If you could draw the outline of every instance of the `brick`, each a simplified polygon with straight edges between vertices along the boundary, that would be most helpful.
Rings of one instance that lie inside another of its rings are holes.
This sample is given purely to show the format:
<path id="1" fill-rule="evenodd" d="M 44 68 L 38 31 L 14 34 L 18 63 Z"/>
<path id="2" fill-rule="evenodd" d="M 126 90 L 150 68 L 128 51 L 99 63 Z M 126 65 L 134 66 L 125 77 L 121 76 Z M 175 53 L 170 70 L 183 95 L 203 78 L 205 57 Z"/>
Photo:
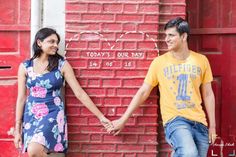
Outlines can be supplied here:
<path id="1" fill-rule="evenodd" d="M 81 134 L 75 133 L 72 134 L 71 132 L 68 137 L 69 142 L 70 141 L 83 142 L 89 142 L 90 138 L 91 137 L 87 134 L 83 134 L 79 133 Z"/>
<path id="2" fill-rule="evenodd" d="M 157 4 L 140 4 L 139 8 L 139 12 L 142 13 L 150 13 L 154 14 L 159 13 L 159 5 Z"/>
<path id="3" fill-rule="evenodd" d="M 145 40 L 143 41 L 153 41 L 156 45 L 157 48 L 158 36 L 159 36 L 158 33 L 145 33 Z"/>
<path id="4" fill-rule="evenodd" d="M 158 30 L 158 25 L 156 24 L 141 24 L 138 26 L 138 30 L 141 31 L 155 32 L 159 31 Z"/>
<path id="5" fill-rule="evenodd" d="M 141 125 L 151 125 L 149 124 L 153 125 L 157 125 L 157 121 L 156 117 L 147 117 L 141 116 L 143 117 L 137 117 L 137 123 Z"/>
<path id="6" fill-rule="evenodd" d="M 138 142 L 144 144 L 155 144 L 154 146 L 155 148 L 155 146 L 157 143 L 157 139 L 156 135 L 139 135 L 139 137 Z M 152 151 L 153 149 L 156 150 L 154 148 L 151 149 Z"/>
<path id="7" fill-rule="evenodd" d="M 88 120 L 89 125 L 101 125 L 101 124 L 98 118 L 96 117 L 89 117 Z"/>
<path id="8" fill-rule="evenodd" d="M 123 104 L 125 106 L 129 105 L 130 101 L 131 103 L 132 97 L 128 98 L 123 98 L 121 104 Z M 137 88 L 137 90 L 138 90 L 138 89 Z"/>
<path id="9" fill-rule="evenodd" d="M 87 67 L 87 62 L 86 61 L 78 60 L 70 60 L 69 62 L 72 67 L 75 68 L 75 67 L 78 68 L 83 68 Z"/>
<path id="10" fill-rule="evenodd" d="M 90 137 L 90 141 L 93 142 L 102 142 L 102 136 L 99 134 L 92 134 Z"/>
<path id="11" fill-rule="evenodd" d="M 104 100 L 104 106 L 110 106 L 111 105 L 112 106 L 121 104 L 121 98 L 119 97 L 105 97 Z"/>
<path id="12" fill-rule="evenodd" d="M 137 134 L 135 135 L 124 135 L 123 140 L 124 138 L 123 143 L 124 144 L 129 144 L 134 143 L 135 145 L 138 141 L 138 135 Z"/>
<path id="13" fill-rule="evenodd" d="M 145 146 L 145 152 L 157 152 L 157 146 L 156 148 L 157 142 L 158 141 L 154 142 L 155 143 L 151 145 L 147 144 Z M 157 137 L 155 136 L 153 137 L 156 138 L 157 141 Z"/>
<path id="14" fill-rule="evenodd" d="M 102 49 L 107 50 L 121 50 L 122 48 L 122 43 L 118 41 L 116 42 L 111 41 L 107 42 L 108 41 L 103 41 L 102 44 Z"/>
<path id="15" fill-rule="evenodd" d="M 138 5 L 136 4 L 124 4 L 124 11 L 122 12 L 127 13 L 137 13 L 138 11 Z"/>
<path id="16" fill-rule="evenodd" d="M 116 96 L 116 90 L 112 88 L 112 89 L 107 88 L 106 91 L 106 95 L 109 96 Z"/>
<path id="17" fill-rule="evenodd" d="M 143 35 L 140 33 L 127 32 L 125 33 L 117 33 L 116 36 L 117 40 L 122 41 L 131 41 L 129 40 L 134 41 L 142 41 L 143 39 Z"/>
<path id="18" fill-rule="evenodd" d="M 101 88 L 87 88 L 86 90 L 86 94 L 87 92 L 89 96 L 105 96 L 105 89 Z"/>
<path id="19" fill-rule="evenodd" d="M 68 142 L 69 144 L 69 148 L 68 146 L 69 150 L 74 150 L 81 151 L 81 145 L 79 143 L 75 142 L 68 141 L 70 142 Z"/>
<path id="20" fill-rule="evenodd" d="M 134 70 L 136 71 L 132 70 L 133 71 L 129 70 L 118 70 L 114 73 L 116 73 L 116 77 L 119 78 L 128 78 L 126 77 L 133 78 L 144 78 L 146 75 L 147 71 L 145 70 Z"/>
<path id="21" fill-rule="evenodd" d="M 185 5 L 185 3 L 183 6 L 173 5 L 172 8 L 172 12 L 175 13 L 185 13 L 186 12 L 185 8 L 186 10 Z"/>
<path id="22" fill-rule="evenodd" d="M 107 143 L 115 143 L 115 144 L 119 143 L 123 143 L 123 136 L 118 136 L 108 135 L 104 135 L 103 137 L 103 141 Z"/>
<path id="23" fill-rule="evenodd" d="M 176 3 L 176 0 L 164 0 L 165 3 Z M 187 1 L 185 0 L 178 0 L 178 3 L 185 3 Z"/>
<path id="24" fill-rule="evenodd" d="M 103 23 L 102 26 L 102 30 L 105 31 L 121 31 L 122 29 L 122 24 L 118 23 Z"/>
<path id="25" fill-rule="evenodd" d="M 148 69 L 150 64 L 151 64 L 152 61 L 148 60 L 141 60 L 136 62 L 137 64 L 136 65 L 136 69 Z"/>
<path id="26" fill-rule="evenodd" d="M 102 86 L 105 87 L 112 87 L 110 86 L 115 87 L 120 87 L 121 85 L 121 80 L 119 79 L 103 79 L 102 82 Z"/>
<path id="27" fill-rule="evenodd" d="M 123 50 L 135 50 L 137 47 L 136 42 L 132 42 L 131 41 L 127 42 L 124 42 L 123 45 Z"/>
<path id="28" fill-rule="evenodd" d="M 68 128 L 69 134 L 72 133 L 76 133 L 74 132 L 78 133 L 80 130 L 80 129 L 78 125 L 70 124 L 70 122 L 68 124 Z"/>
<path id="29" fill-rule="evenodd" d="M 150 41 L 151 42 L 138 42 L 138 46 L 137 46 L 139 50 L 146 50 L 149 49 L 147 50 L 151 49 L 151 50 L 155 48 L 156 47 L 154 42 Z"/>
<path id="30" fill-rule="evenodd" d="M 118 88 L 117 91 L 117 96 L 131 96 L 135 95 L 135 94 L 137 91 L 137 89 L 129 88 Z"/>
<path id="31" fill-rule="evenodd" d="M 72 124 L 87 125 L 88 123 L 88 121 L 87 117 L 83 117 L 73 116 L 68 115 L 67 118 L 68 118 L 68 122 L 71 124 Z"/>
<path id="32" fill-rule="evenodd" d="M 103 153 L 90 153 L 86 154 L 89 155 L 86 157 L 103 157 L 102 154 Z"/>
<path id="33" fill-rule="evenodd" d="M 110 14 L 93 14 L 95 13 L 91 14 L 85 13 L 87 14 L 82 14 L 82 17 L 81 17 L 83 21 L 103 21 L 107 22 L 111 21 L 110 22 L 114 21 L 114 15 Z"/>
<path id="34" fill-rule="evenodd" d="M 138 24 L 132 23 L 124 23 L 123 26 L 123 31 L 127 31 L 125 32 L 132 31 L 136 31 L 137 25 Z"/>
<path id="35" fill-rule="evenodd" d="M 106 153 L 102 156 L 105 157 L 122 157 L 124 156 L 120 153 Z"/>
<path id="36" fill-rule="evenodd" d="M 122 133 L 130 133 L 128 134 L 132 133 L 139 134 L 143 134 L 145 130 L 146 129 L 142 126 L 136 126 L 138 125 L 134 126 L 130 126 L 126 125 L 122 131 Z"/>
<path id="37" fill-rule="evenodd" d="M 123 87 L 138 87 L 138 88 L 142 86 L 140 85 L 142 85 L 144 80 L 142 79 L 123 79 L 122 81 Z"/>
<path id="38" fill-rule="evenodd" d="M 120 14 L 116 15 L 116 21 L 125 22 L 142 22 L 143 20 L 143 16 L 141 15 L 135 15 L 123 14 Z"/>
<path id="39" fill-rule="evenodd" d="M 107 114 L 108 116 L 112 116 L 116 115 L 115 112 L 116 114 L 115 109 L 116 108 L 107 108 Z"/>
<path id="40" fill-rule="evenodd" d="M 133 145 L 123 144 L 124 145 L 118 144 L 117 147 L 117 152 L 143 152 L 143 145 L 136 145 L 138 144 Z"/>
<path id="41" fill-rule="evenodd" d="M 133 154 L 129 153 L 125 153 L 124 156 L 125 157 L 136 157 L 136 153 L 131 153 Z"/>
<path id="42" fill-rule="evenodd" d="M 110 78 L 114 76 L 113 72 L 110 70 L 98 70 L 100 71 L 96 70 L 89 70 L 85 69 L 87 70 L 80 70 L 81 76 L 81 77 L 92 78 L 96 77 L 105 78 Z"/>
<path id="43" fill-rule="evenodd" d="M 155 126 L 146 126 L 145 129 L 145 133 L 156 133 L 157 131 L 157 127 Z"/>
<path id="44" fill-rule="evenodd" d="M 117 107 L 116 110 L 117 115 L 116 113 L 116 115 L 122 116 L 125 112 L 127 109 L 127 107 Z M 141 108 L 137 108 L 133 113 L 132 115 L 135 116 L 139 116 L 137 115 L 142 116 L 143 114 L 143 109 Z"/>
<path id="45" fill-rule="evenodd" d="M 100 151 L 113 152 L 115 148 L 114 145 L 110 144 L 82 144 L 82 149 L 84 152 L 95 151 Z"/>
<path id="46" fill-rule="evenodd" d="M 80 3 L 76 4 L 66 3 L 66 10 L 80 12 L 87 12 L 87 4 L 85 3 Z"/>
<path id="47" fill-rule="evenodd" d="M 159 16 L 157 15 L 145 15 L 145 22 L 153 23 L 154 21 L 156 24 L 159 20 Z"/>
<path id="48" fill-rule="evenodd" d="M 146 116 L 153 115 L 157 115 L 157 106 L 155 107 L 144 107 L 143 112 L 144 110 L 144 115 Z"/>
<path id="49" fill-rule="evenodd" d="M 67 48 L 71 48 L 82 49 L 87 49 L 87 42 L 79 41 L 70 41 L 70 39 L 65 43 L 67 44 Z"/>
<path id="50" fill-rule="evenodd" d="M 89 3 L 88 6 L 88 12 L 91 13 L 100 13 L 102 10 L 102 4 L 94 3 Z"/>
<path id="51" fill-rule="evenodd" d="M 76 114 L 80 114 L 80 109 L 82 108 L 78 107 L 68 107 L 67 110 L 67 114 L 73 114 L 71 115 Z"/>
<path id="52" fill-rule="evenodd" d="M 122 4 L 116 4 L 112 3 L 110 4 L 104 4 L 103 7 L 103 12 L 106 13 L 118 13 L 122 12 Z"/>
<path id="53" fill-rule="evenodd" d="M 98 79 L 89 79 L 88 82 L 88 86 L 91 87 L 100 87 L 100 80 Z"/>
<path id="54" fill-rule="evenodd" d="M 81 19 L 81 14 L 67 13 L 66 14 L 66 23 L 68 23 L 68 21 L 80 21 Z M 67 27 L 66 29 L 68 30 Z"/>
<path id="55" fill-rule="evenodd" d="M 138 152 L 137 157 L 157 157 L 157 153 L 139 153 Z M 160 157 L 159 154 L 158 157 Z"/>
<path id="56" fill-rule="evenodd" d="M 100 48 L 100 42 L 98 41 L 93 41 L 95 42 L 90 41 L 89 43 L 88 41 L 88 50 L 99 50 Z"/>
<path id="57" fill-rule="evenodd" d="M 98 134 L 105 133 L 106 133 L 105 129 L 101 126 L 97 127 L 99 126 L 87 126 L 89 125 L 80 127 L 80 132 L 83 133 L 90 133 L 95 134 L 100 133 Z"/>
<path id="58" fill-rule="evenodd" d="M 84 34 L 80 34 L 80 40 L 83 41 L 96 41 L 100 40 L 101 36 L 99 34 L 91 33 L 82 33 Z"/>

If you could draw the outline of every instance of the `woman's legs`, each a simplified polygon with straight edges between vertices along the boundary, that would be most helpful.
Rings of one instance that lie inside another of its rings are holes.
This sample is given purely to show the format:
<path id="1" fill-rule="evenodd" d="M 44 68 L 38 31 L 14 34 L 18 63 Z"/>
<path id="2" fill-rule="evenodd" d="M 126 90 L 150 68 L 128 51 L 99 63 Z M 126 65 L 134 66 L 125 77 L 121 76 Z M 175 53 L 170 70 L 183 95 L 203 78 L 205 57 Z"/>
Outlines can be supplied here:
<path id="1" fill-rule="evenodd" d="M 47 149 L 42 145 L 38 143 L 32 142 L 28 145 L 27 150 L 29 157 L 47 157 Z"/>

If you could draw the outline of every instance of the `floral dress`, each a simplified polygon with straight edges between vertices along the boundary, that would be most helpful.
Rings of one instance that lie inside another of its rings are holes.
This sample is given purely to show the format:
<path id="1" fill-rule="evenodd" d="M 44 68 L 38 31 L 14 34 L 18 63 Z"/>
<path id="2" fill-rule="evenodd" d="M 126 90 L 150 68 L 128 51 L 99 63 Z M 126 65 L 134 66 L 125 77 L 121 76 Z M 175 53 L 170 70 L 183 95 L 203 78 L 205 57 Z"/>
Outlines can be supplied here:
<path id="1" fill-rule="evenodd" d="M 65 59 L 60 59 L 59 62 L 58 67 L 47 73 L 43 74 L 38 74 L 34 73 L 33 68 L 33 60 L 26 60 L 23 64 L 26 69 L 27 73 L 27 80 L 26 85 L 29 90 L 29 95 L 28 95 L 24 109 L 23 118 L 23 144 L 24 142 L 23 152 L 27 151 L 28 144 L 31 142 L 35 142 L 41 144 L 47 148 L 51 152 L 66 152 L 68 144 L 67 133 L 67 124 L 64 107 L 64 104 L 61 97 L 61 88 L 63 85 L 64 79 L 60 71 L 65 62 Z"/>

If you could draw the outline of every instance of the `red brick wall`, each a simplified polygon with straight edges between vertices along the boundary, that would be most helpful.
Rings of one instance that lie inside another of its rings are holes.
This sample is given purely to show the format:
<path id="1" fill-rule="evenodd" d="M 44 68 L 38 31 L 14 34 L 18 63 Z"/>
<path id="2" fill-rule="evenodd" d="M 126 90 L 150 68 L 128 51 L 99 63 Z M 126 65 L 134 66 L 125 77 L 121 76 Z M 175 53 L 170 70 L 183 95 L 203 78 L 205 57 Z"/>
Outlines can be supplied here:
<path id="1" fill-rule="evenodd" d="M 185 1 L 181 0 L 177 3 L 173 0 L 98 0 L 66 0 L 66 54 L 67 58 L 72 65 L 79 82 L 102 112 L 110 119 L 114 119 L 118 118 L 123 114 L 135 93 L 141 85 L 151 62 L 158 54 L 158 50 L 164 51 L 163 35 L 161 31 L 164 23 L 170 18 L 180 14 L 184 17 Z M 119 136 L 114 136 L 107 134 L 94 115 L 93 115 L 76 99 L 69 88 L 66 88 L 66 95 L 67 111 L 69 126 L 68 125 L 69 137 L 69 157 L 79 156 L 118 157 L 152 157 L 157 156 L 159 148 L 163 155 L 168 154 L 162 145 L 158 146 L 158 140 L 162 138 L 163 130 L 159 137 L 158 110 L 156 88 L 152 93 L 148 100 L 137 110 L 129 120 L 128 123 Z"/>

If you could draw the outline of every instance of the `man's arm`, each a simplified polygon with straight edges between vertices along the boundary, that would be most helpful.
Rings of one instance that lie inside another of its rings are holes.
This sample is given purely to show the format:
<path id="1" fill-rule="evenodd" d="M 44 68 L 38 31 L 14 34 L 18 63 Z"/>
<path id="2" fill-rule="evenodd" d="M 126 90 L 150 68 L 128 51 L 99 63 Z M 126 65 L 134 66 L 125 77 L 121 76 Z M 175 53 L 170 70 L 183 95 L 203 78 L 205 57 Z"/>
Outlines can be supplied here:
<path id="1" fill-rule="evenodd" d="M 115 119 L 112 123 L 114 127 L 112 130 L 108 130 L 109 132 L 114 131 L 114 135 L 120 134 L 119 133 L 123 128 L 125 124 L 128 120 L 129 118 L 135 110 L 136 109 L 148 98 L 153 88 L 152 86 L 144 82 L 142 86 L 139 89 L 133 98 L 129 105 L 127 109 L 120 119 L 116 120 Z"/>
<path id="2" fill-rule="evenodd" d="M 206 83 L 201 86 L 201 88 L 203 99 L 207 113 L 209 121 L 209 141 L 210 143 L 214 143 L 214 142 L 216 138 L 216 130 L 215 113 L 215 101 L 214 94 L 212 88 L 211 83 Z"/>

